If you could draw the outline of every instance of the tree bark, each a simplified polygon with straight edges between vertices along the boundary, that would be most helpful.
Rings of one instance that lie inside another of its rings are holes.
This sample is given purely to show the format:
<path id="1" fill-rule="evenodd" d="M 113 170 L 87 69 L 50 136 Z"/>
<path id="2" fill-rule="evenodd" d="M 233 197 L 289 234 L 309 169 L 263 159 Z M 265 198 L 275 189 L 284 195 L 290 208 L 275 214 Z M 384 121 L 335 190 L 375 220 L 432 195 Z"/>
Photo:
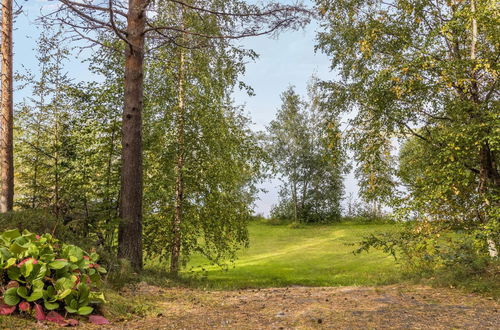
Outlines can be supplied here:
<path id="1" fill-rule="evenodd" d="M 0 156 L 2 161 L 1 168 L 1 173 L 0 212 L 3 213 L 12 211 L 13 207 L 14 185 L 13 143 L 13 53 L 12 30 L 13 21 L 12 12 L 12 0 L 2 0 L 2 89 L 1 96 L 2 110 L 1 133 L 1 145 Z"/>
<path id="2" fill-rule="evenodd" d="M 486 194 L 491 191 L 497 192 L 500 187 L 500 175 L 498 171 L 494 155 L 490 149 L 488 142 L 483 142 L 480 152 L 480 164 L 479 193 Z M 476 60 L 477 36 L 478 32 L 477 21 L 475 17 L 476 11 L 476 0 L 471 0 L 472 25 L 471 38 L 470 58 L 472 61 Z M 472 95 L 474 102 L 479 103 L 478 87 L 476 71 L 474 68 L 472 74 Z M 488 237 L 487 240 L 488 250 L 491 258 L 498 257 L 498 251 L 497 244 L 492 237 Z M 490 221 L 487 217 L 485 221 Z"/>
<path id="3" fill-rule="evenodd" d="M 129 0 L 127 35 L 127 44 L 125 56 L 124 110 L 122 120 L 122 160 L 121 183 L 121 198 L 120 211 L 121 219 L 119 227 L 118 246 L 118 257 L 127 259 L 136 271 L 140 271 L 142 267 L 142 208 L 143 186 L 143 172 L 142 159 L 143 155 L 142 132 L 143 88 L 144 70 L 143 66 L 144 56 L 144 33 L 145 29 L 147 0 Z"/>
<path id="4" fill-rule="evenodd" d="M 184 191 L 184 182 L 183 173 L 185 158 L 185 85 L 185 60 L 184 49 L 180 48 L 180 55 L 179 78 L 178 102 L 177 117 L 176 115 L 177 125 L 177 149 L 175 173 L 176 177 L 175 208 L 175 212 L 172 225 L 172 234 L 170 266 L 170 273 L 174 275 L 178 275 L 181 244 L 181 226 L 183 215 Z"/>
<path id="5" fill-rule="evenodd" d="M 297 207 L 298 209 L 297 203 L 298 205 L 297 196 L 297 184 L 295 180 L 292 183 L 292 196 L 294 211 L 294 222 L 297 223 L 298 223 L 298 212 Z"/>

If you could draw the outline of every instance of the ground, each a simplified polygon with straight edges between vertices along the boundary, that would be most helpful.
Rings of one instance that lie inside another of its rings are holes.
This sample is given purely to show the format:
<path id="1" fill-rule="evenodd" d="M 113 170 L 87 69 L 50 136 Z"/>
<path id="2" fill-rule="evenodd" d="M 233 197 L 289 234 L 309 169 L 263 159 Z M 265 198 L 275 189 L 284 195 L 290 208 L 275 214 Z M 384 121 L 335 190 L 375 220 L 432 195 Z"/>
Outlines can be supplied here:
<path id="1" fill-rule="evenodd" d="M 107 304 L 99 311 L 111 321 L 110 329 L 204 329 L 217 328 L 240 329 L 305 329 L 324 328 L 347 329 L 398 328 L 452 329 L 457 328 L 482 329 L 500 329 L 500 301 L 490 288 L 489 282 L 474 289 L 482 294 L 473 294 L 463 289 L 426 286 L 412 283 L 402 277 L 399 265 L 391 258 L 377 251 L 354 256 L 355 242 L 367 234 L 396 229 L 392 224 L 343 224 L 300 227 L 278 226 L 255 222 L 250 225 L 250 248 L 241 251 L 235 264 L 226 271 L 210 265 L 201 257 L 195 256 L 179 282 L 171 282 L 161 270 L 165 265 L 150 263 L 138 284 L 128 285 L 120 290 L 106 288 Z M 47 325 L 37 323 L 29 316 L 0 317 L 0 329 L 47 328 Z M 82 321 L 81 328 L 95 329 L 99 328 Z"/>
<path id="2" fill-rule="evenodd" d="M 218 328 L 241 329 L 303 329 L 326 328 L 349 329 L 398 328 L 425 329 L 454 329 L 458 328 L 479 329 L 498 329 L 500 324 L 500 303 L 474 294 L 463 293 L 455 289 L 439 289 L 431 287 L 401 284 L 388 286 L 368 287 L 297 287 L 219 291 L 204 291 L 196 289 L 174 288 L 164 289 L 141 283 L 133 289 L 121 294 L 131 300 L 147 298 L 156 301 L 154 310 L 150 310 L 146 317 L 119 320 L 108 328 L 127 329 L 201 329 Z"/>

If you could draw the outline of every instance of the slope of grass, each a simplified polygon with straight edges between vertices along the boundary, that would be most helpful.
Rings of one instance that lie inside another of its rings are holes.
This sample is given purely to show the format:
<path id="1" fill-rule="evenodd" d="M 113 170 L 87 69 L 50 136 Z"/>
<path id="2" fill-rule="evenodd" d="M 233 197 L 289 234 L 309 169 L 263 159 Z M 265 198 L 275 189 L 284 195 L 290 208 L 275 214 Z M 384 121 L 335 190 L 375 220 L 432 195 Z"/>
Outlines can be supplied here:
<path id="1" fill-rule="evenodd" d="M 201 256 L 195 256 L 190 263 L 190 270 L 183 273 L 190 278 L 185 284 L 189 284 L 199 287 L 222 289 L 231 289 L 255 287 L 274 287 L 296 285 L 321 286 L 371 285 L 393 283 L 399 279 L 398 268 L 393 259 L 378 252 L 372 252 L 368 254 L 356 255 L 352 253 L 356 246 L 348 245 L 358 241 L 362 236 L 377 232 L 390 230 L 395 226 L 388 224 L 341 224 L 304 226 L 296 229 L 286 225 L 271 225 L 259 222 L 255 222 L 249 225 L 250 239 L 250 247 L 240 252 L 237 261 L 225 271 L 216 266 L 211 265 Z"/>

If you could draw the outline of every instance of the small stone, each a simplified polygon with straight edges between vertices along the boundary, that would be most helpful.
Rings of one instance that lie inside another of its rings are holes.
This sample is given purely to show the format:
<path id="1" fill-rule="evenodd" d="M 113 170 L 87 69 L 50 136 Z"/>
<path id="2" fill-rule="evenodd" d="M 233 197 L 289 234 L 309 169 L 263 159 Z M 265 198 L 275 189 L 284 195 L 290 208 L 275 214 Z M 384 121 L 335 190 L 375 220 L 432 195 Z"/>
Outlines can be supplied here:
<path id="1" fill-rule="evenodd" d="M 280 312 L 276 314 L 277 317 L 281 317 L 285 316 L 285 313 L 284 312 Z"/>

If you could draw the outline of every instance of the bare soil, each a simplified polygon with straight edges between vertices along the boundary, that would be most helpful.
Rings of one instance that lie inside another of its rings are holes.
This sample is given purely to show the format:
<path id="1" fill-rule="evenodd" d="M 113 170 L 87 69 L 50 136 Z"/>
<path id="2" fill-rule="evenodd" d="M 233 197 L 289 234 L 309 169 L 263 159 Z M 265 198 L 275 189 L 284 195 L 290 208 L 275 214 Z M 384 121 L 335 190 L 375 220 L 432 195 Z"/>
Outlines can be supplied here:
<path id="1" fill-rule="evenodd" d="M 383 328 L 400 329 L 500 329 L 500 304 L 494 300 L 456 290 L 409 285 L 399 285 L 376 287 L 323 287 L 319 288 L 301 287 L 241 290 L 237 291 L 207 291 L 179 288 L 165 289 L 142 284 L 122 294 L 132 299 L 136 297 L 151 297 L 157 307 L 153 315 L 137 319 L 116 321 L 105 328 L 134 329 L 206 329 L 217 328 L 240 329 L 317 329 L 323 328 L 344 329 L 379 329 Z M 90 329 L 94 326 L 84 325 Z"/>

